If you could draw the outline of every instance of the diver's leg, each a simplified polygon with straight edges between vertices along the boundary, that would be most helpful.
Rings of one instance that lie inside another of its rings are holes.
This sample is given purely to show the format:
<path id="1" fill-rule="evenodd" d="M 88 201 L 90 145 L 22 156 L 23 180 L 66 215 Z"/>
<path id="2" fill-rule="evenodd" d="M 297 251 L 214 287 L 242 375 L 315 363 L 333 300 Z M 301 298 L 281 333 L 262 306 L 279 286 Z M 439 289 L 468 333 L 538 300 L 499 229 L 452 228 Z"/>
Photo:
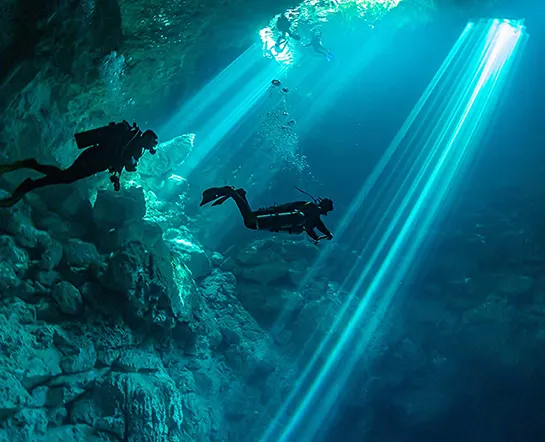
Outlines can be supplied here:
<path id="1" fill-rule="evenodd" d="M 113 158 L 110 157 L 111 153 L 102 149 L 99 147 L 91 147 L 83 151 L 70 167 L 65 170 L 62 170 L 60 176 L 62 180 L 61 183 L 71 183 L 78 180 L 92 176 L 98 173 L 106 171 L 114 163 Z"/>
<path id="2" fill-rule="evenodd" d="M 8 165 L 4 165 L 0 166 L 0 174 L 21 169 L 31 169 L 39 172 L 44 174 L 55 173 L 61 171 L 61 169 L 55 166 L 43 165 L 39 163 L 36 159 L 24 159 L 26 160 L 15 161 L 17 162 Z"/>
<path id="3" fill-rule="evenodd" d="M 34 160 L 23 160 L 24 165 L 19 168 L 30 168 L 47 174 L 45 177 L 35 180 L 28 178 L 19 186 L 15 190 L 11 196 L 0 201 L 0 207 L 6 207 L 11 206 L 18 202 L 27 193 L 39 188 L 51 185 L 60 184 L 69 184 L 84 178 L 91 176 L 108 168 L 107 163 L 107 159 L 100 155 L 101 152 L 90 148 L 82 153 L 74 162 L 70 167 L 64 170 L 54 166 L 44 166 L 39 164 Z"/>
<path id="4" fill-rule="evenodd" d="M 10 207 L 14 205 L 23 198 L 25 194 L 35 189 L 35 181 L 29 178 L 27 178 L 23 183 L 18 186 L 12 194 L 12 195 L 4 199 L 0 200 L 0 207 Z"/>
<path id="5" fill-rule="evenodd" d="M 231 196 L 235 202 L 240 212 L 244 219 L 253 217 L 253 213 L 248 201 L 246 197 L 246 191 L 243 189 L 238 189 L 233 192 Z"/>
<path id="6" fill-rule="evenodd" d="M 58 166 L 44 165 L 40 164 L 37 160 L 33 159 L 27 159 L 20 162 L 24 165 L 22 167 L 34 170 L 41 173 L 46 175 L 58 173 L 62 172 L 62 168 L 61 170 Z"/>
<path id="7" fill-rule="evenodd" d="M 17 191 L 26 193 L 37 188 L 58 184 L 70 184 L 74 182 L 88 177 L 94 175 L 107 169 L 107 160 L 100 155 L 101 152 L 90 148 L 83 152 L 74 162 L 71 166 L 66 169 L 62 169 L 52 166 L 44 166 L 38 165 L 40 168 L 31 167 L 35 170 L 43 171 L 47 176 L 34 180 L 26 180 L 20 187 L 15 190 L 14 195 Z"/>

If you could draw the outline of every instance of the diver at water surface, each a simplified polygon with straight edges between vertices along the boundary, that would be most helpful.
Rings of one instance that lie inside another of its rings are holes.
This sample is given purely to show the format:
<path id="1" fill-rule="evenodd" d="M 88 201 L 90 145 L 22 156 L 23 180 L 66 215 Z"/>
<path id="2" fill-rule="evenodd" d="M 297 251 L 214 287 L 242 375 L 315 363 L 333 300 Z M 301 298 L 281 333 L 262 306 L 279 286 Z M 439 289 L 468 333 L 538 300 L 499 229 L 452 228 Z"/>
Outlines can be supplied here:
<path id="1" fill-rule="evenodd" d="M 10 197 L 0 200 L 0 207 L 9 207 L 17 203 L 25 194 L 38 188 L 56 184 L 69 184 L 107 170 L 112 174 L 110 178 L 116 191 L 120 189 L 119 176 L 123 170 L 134 173 L 139 160 L 147 149 L 153 155 L 158 142 L 158 138 L 154 131 L 148 130 L 142 132 L 135 124 L 131 126 L 127 121 L 120 123 L 111 123 L 107 126 L 75 134 L 76 142 L 79 149 L 85 149 L 74 162 L 71 166 L 65 169 L 50 165 L 42 165 L 35 159 L 25 159 L 9 165 L 0 165 L 0 174 L 21 169 L 31 169 L 46 175 L 38 179 L 27 178 L 22 184 L 18 186 Z"/>
<path id="2" fill-rule="evenodd" d="M 280 34 L 276 42 L 274 47 L 280 48 L 282 44 L 286 42 L 286 39 L 288 35 L 294 39 L 294 40 L 298 41 L 302 38 L 291 30 L 291 23 L 285 14 L 281 14 L 277 21 L 277 25 L 276 26 Z"/>
<path id="3" fill-rule="evenodd" d="M 298 234 L 306 232 L 316 245 L 322 239 L 332 240 L 333 236 L 321 219 L 321 215 L 326 215 L 333 210 L 333 202 L 330 198 L 318 199 L 313 202 L 305 201 L 297 201 L 253 211 L 250 206 L 244 189 L 236 189 L 231 186 L 209 188 L 204 191 L 200 207 L 213 201 L 213 206 L 220 205 L 230 198 L 234 200 L 243 218 L 246 227 L 253 230 L 266 230 L 272 232 L 286 232 L 292 234 Z M 323 236 L 318 236 L 315 229 L 321 232 Z"/>

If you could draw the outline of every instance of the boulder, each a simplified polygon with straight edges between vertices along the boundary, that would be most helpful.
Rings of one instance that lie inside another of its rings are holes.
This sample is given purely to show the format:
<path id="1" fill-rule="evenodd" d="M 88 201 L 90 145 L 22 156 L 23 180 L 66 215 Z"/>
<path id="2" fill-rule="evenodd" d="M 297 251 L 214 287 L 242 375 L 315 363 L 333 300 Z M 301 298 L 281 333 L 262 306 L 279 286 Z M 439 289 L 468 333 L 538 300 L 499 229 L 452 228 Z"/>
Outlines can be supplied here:
<path id="1" fill-rule="evenodd" d="M 164 368 L 161 359 L 154 353 L 139 349 L 133 349 L 135 350 L 122 351 L 117 360 L 112 363 L 112 370 L 124 372 L 150 372 L 159 371 Z"/>
<path id="2" fill-rule="evenodd" d="M 78 442 L 82 441 L 93 442 L 104 442 L 105 440 L 97 435 L 96 429 L 86 424 L 80 424 L 76 425 L 63 425 L 49 429 L 44 437 L 47 442 Z"/>
<path id="3" fill-rule="evenodd" d="M 0 235 L 0 262 L 5 266 L 10 267 L 17 276 L 23 276 L 27 271 L 29 264 L 29 258 L 27 252 L 18 247 L 14 238 L 8 235 Z"/>
<path id="4" fill-rule="evenodd" d="M 110 253 L 127 243 L 134 241 L 140 242 L 153 249 L 157 243 L 162 241 L 162 230 L 159 224 L 145 220 L 141 220 L 128 223 L 120 227 L 108 231 L 104 231 L 100 234 L 99 245 L 101 252 L 106 253 Z"/>
<path id="5" fill-rule="evenodd" d="M 74 349 L 73 353 L 65 356 L 61 362 L 61 368 L 64 374 L 85 372 L 92 369 L 95 365 L 97 360 L 97 353 L 93 344 L 89 343 L 85 347 Z"/>
<path id="6" fill-rule="evenodd" d="M 40 239 L 39 248 L 40 248 L 39 252 L 41 257 L 39 265 L 41 269 L 47 270 L 51 270 L 57 267 L 62 259 L 63 253 L 63 248 L 61 244 L 47 235 L 48 236 L 44 236 Z"/>
<path id="7" fill-rule="evenodd" d="M 21 283 L 14 270 L 9 264 L 10 263 L 0 262 L 0 293 L 2 296 L 6 296 L 13 292 L 11 291 L 18 287 Z"/>
<path id="8" fill-rule="evenodd" d="M 86 267 L 100 262 L 100 256 L 94 244 L 85 242 L 78 239 L 69 239 L 64 245 L 64 260 L 70 267 Z"/>
<path id="9" fill-rule="evenodd" d="M 22 382 L 26 389 L 30 389 L 37 385 L 45 382 L 49 379 L 54 377 L 62 373 L 60 366 L 61 354 L 53 348 L 42 350 L 36 350 L 34 354 L 26 363 L 26 368 L 23 373 Z"/>
<path id="10" fill-rule="evenodd" d="M 162 188 L 171 178 L 183 163 L 193 148 L 194 135 L 189 134 L 185 134 L 160 144 L 157 148 L 157 154 L 148 157 L 138 165 L 138 174 L 147 181 L 151 181 L 154 188 Z M 176 182 L 179 181 L 175 179 L 172 181 Z M 180 178 L 183 183 L 183 178 Z"/>
<path id="11" fill-rule="evenodd" d="M 194 294 L 194 284 L 191 279 L 185 276 L 183 269 L 179 271 L 180 264 L 175 262 L 174 267 L 178 270 L 176 282 L 174 276 L 170 254 L 164 245 L 151 250 L 139 242 L 130 242 L 120 247 L 110 258 L 107 270 L 101 278 L 102 284 L 109 289 L 121 295 L 128 302 L 128 313 L 132 318 L 144 321 L 150 325 L 154 325 L 164 328 L 173 328 L 178 321 L 184 321 L 190 318 Z"/>
<path id="12" fill-rule="evenodd" d="M 183 260 L 184 263 L 191 272 L 194 279 L 199 279 L 209 275 L 212 270 L 212 266 L 211 261 L 208 255 L 196 242 L 193 238 L 190 238 L 179 229 L 170 228 L 163 235 L 164 240 L 171 251 L 179 254 Z"/>
<path id="13" fill-rule="evenodd" d="M 6 233 L 12 236 L 19 245 L 25 248 L 34 249 L 39 243 L 39 237 L 45 233 L 33 227 L 30 212 L 30 207 L 22 203 L 20 203 L 15 206 L 8 209 L 5 208 L 0 211 L 0 232 Z"/>
<path id="14" fill-rule="evenodd" d="M 83 302 L 81 294 L 78 289 L 68 282 L 62 281 L 54 286 L 52 294 L 53 297 L 59 306 L 62 313 L 69 315 L 76 315 L 80 313 L 83 306 Z"/>
<path id="15" fill-rule="evenodd" d="M 96 201 L 93 210 L 93 219 L 97 226 L 102 230 L 108 230 L 121 227 L 128 223 L 141 221 L 146 213 L 146 203 L 143 189 L 140 187 L 124 188 L 118 192 L 107 190 L 102 190 L 98 191 Z"/>
<path id="16" fill-rule="evenodd" d="M 70 420 L 75 424 L 85 424 L 114 433 L 121 439 L 131 442 L 156 442 L 161 440 L 178 441 L 183 440 L 182 435 L 183 414 L 182 403 L 183 398 L 170 377 L 164 373 L 149 375 L 134 373 L 113 373 L 97 383 L 91 398 L 76 402 L 72 410 Z"/>
<path id="17" fill-rule="evenodd" d="M 6 371 L 0 371 L 0 419 L 4 420 L 8 417 L 14 414 L 26 406 L 31 402 L 31 397 L 18 379 L 12 374 Z"/>

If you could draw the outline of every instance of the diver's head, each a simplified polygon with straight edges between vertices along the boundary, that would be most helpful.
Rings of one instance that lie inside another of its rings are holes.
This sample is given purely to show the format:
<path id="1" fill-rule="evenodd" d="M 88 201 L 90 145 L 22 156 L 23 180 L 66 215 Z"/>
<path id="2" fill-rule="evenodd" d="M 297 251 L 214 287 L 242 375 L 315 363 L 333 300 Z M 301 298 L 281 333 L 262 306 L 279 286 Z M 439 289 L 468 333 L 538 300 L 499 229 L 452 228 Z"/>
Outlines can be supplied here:
<path id="1" fill-rule="evenodd" d="M 141 135 L 142 146 L 145 150 L 149 150 L 151 154 L 155 154 L 156 153 L 155 146 L 157 146 L 158 142 L 158 138 L 157 134 L 153 131 L 148 129 Z"/>
<path id="2" fill-rule="evenodd" d="M 321 212 L 323 215 L 327 215 L 328 213 L 329 212 L 333 210 L 333 201 L 329 198 L 324 198 L 319 200 L 318 207 L 320 208 Z"/>

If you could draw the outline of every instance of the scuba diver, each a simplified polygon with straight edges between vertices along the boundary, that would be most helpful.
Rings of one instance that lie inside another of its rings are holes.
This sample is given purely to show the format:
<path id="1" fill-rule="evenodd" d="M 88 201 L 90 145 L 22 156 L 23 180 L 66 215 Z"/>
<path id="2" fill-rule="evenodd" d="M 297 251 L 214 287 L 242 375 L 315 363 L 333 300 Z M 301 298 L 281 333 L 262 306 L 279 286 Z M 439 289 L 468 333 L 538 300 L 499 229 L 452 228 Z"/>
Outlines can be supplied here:
<path id="1" fill-rule="evenodd" d="M 305 231 L 315 245 L 322 239 L 332 240 L 333 236 L 322 221 L 320 217 L 333 210 L 333 203 L 331 199 L 327 198 L 317 200 L 312 197 L 314 202 L 298 201 L 270 207 L 253 211 L 246 198 L 246 191 L 242 189 L 236 189 L 230 185 L 224 187 L 213 187 L 204 191 L 200 207 L 215 200 L 212 206 L 220 205 L 230 198 L 234 200 L 243 218 L 246 227 L 253 230 L 266 230 L 272 232 L 287 232 L 291 234 L 299 234 Z M 318 236 L 314 229 L 320 231 L 324 235 Z"/>
<path id="2" fill-rule="evenodd" d="M 286 14 L 281 14 L 277 21 L 276 27 L 280 33 L 278 39 L 273 47 L 277 47 L 281 50 L 283 50 L 283 46 L 281 49 L 281 45 L 286 42 L 286 39 L 288 35 L 294 39 L 294 40 L 298 41 L 302 38 L 299 35 L 291 31 L 291 24 L 289 20 L 285 15 Z"/>
<path id="3" fill-rule="evenodd" d="M 327 49 L 323 46 L 322 41 L 322 34 L 320 30 L 314 30 L 312 37 L 309 43 L 302 46 L 307 47 L 311 46 L 318 54 L 323 55 L 330 61 L 333 59 L 333 54 Z"/>
<path id="4" fill-rule="evenodd" d="M 113 122 L 103 127 L 75 134 L 76 143 L 79 149 L 85 149 L 69 168 L 64 169 L 54 166 L 41 164 L 35 159 L 25 159 L 9 165 L 0 165 L 0 174 L 21 169 L 31 169 L 46 175 L 38 179 L 27 178 L 22 184 L 18 186 L 10 197 L 0 200 L 0 207 L 6 207 L 13 206 L 27 193 L 41 187 L 57 184 L 69 184 L 107 170 L 111 173 L 110 180 L 113 184 L 116 191 L 120 190 L 119 177 L 123 170 L 134 172 L 140 159 L 146 150 L 152 154 L 156 153 L 155 147 L 158 143 L 158 136 L 151 130 L 141 131 L 134 122 L 132 128 L 126 120 L 117 124 Z"/>

